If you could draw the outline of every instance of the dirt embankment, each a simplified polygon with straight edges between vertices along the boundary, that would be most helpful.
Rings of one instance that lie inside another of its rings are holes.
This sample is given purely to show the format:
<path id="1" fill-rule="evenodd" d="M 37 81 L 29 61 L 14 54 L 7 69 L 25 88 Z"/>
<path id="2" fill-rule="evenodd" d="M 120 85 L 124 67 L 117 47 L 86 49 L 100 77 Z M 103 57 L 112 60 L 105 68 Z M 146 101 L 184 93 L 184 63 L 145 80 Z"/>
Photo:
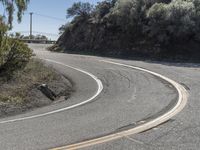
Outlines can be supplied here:
<path id="1" fill-rule="evenodd" d="M 14 74 L 10 80 L 4 78 L 6 77 L 0 77 L 0 118 L 3 117 L 19 114 L 28 111 L 41 107 L 49 105 L 62 100 L 67 100 L 73 90 L 73 87 L 70 81 L 65 77 L 60 74 L 56 73 L 54 69 L 49 66 L 44 65 L 43 63 L 38 60 L 31 60 L 24 70 L 19 71 Z M 53 100 L 49 99 L 40 89 L 39 86 L 42 84 L 46 84 L 50 90 L 54 93 L 55 93 L 55 99 Z"/>

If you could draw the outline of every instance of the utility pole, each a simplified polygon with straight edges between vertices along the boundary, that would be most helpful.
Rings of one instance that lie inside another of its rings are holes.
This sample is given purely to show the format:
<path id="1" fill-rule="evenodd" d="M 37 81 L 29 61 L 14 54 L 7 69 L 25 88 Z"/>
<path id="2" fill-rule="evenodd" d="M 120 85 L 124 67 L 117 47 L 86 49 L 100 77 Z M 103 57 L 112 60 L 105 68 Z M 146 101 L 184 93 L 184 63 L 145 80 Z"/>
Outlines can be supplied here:
<path id="1" fill-rule="evenodd" d="M 32 39 L 32 18 L 33 12 L 31 12 L 30 15 L 30 37 L 28 38 Z"/>

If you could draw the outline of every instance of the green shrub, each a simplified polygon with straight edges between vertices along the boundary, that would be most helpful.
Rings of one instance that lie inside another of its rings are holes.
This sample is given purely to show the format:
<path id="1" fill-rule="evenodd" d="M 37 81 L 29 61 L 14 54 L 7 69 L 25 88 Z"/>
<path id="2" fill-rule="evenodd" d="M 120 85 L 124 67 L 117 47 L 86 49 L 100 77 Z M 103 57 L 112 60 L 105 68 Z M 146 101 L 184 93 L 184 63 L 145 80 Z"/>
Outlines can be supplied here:
<path id="1" fill-rule="evenodd" d="M 76 3 L 74 3 L 72 7 L 67 9 L 67 17 L 81 16 L 85 17 L 83 16 L 87 16 L 92 12 L 93 8 L 93 4 L 92 6 L 91 4 L 87 2 L 88 3 L 78 2 Z"/>
<path id="2" fill-rule="evenodd" d="M 149 10 L 147 14 L 147 16 L 149 20 L 148 30 L 149 30 L 148 36 L 153 39 L 158 43 L 163 44 L 172 44 L 178 42 L 182 42 L 190 40 L 195 35 L 195 31 L 196 23 L 194 19 L 196 16 L 194 3 L 188 0 L 189 1 L 179 0 L 173 0 L 172 2 L 168 4 L 160 3 L 155 3 Z"/>
<path id="3" fill-rule="evenodd" d="M 148 26 L 146 27 L 146 31 L 145 31 L 149 38 L 154 40 L 156 43 L 163 44 L 167 45 L 169 42 L 170 37 L 169 37 L 167 29 L 168 25 L 169 27 L 168 12 L 168 8 L 166 4 L 162 3 L 156 3 L 151 7 L 147 13 L 147 16 L 149 20 Z"/>
<path id="4" fill-rule="evenodd" d="M 30 59 L 32 55 L 32 51 L 28 48 L 28 46 L 24 44 L 24 43 L 17 40 L 11 39 L 9 37 L 8 38 L 6 34 L 9 28 L 7 24 L 5 22 L 3 17 L 1 15 L 0 18 L 0 75 L 3 76 L 9 77 L 15 70 L 21 69 L 25 67 L 27 63 Z"/>
<path id="5" fill-rule="evenodd" d="M 116 3 L 116 4 L 112 10 L 111 14 L 110 18 L 111 17 L 115 18 L 116 22 L 116 26 L 117 25 L 121 28 L 123 32 L 129 33 L 133 35 L 134 37 L 139 31 L 139 35 L 141 33 L 142 23 L 143 18 L 144 20 L 144 16 L 143 1 L 141 0 L 142 1 L 134 0 L 125 0 L 127 1 L 122 0 L 118 0 Z M 134 36 L 133 33 L 135 34 Z"/>
<path id="6" fill-rule="evenodd" d="M 32 50 L 29 49 L 27 45 L 22 42 L 18 41 L 19 40 L 10 39 L 6 37 L 4 37 L 2 41 L 0 43 L 1 43 L 0 52 L 0 75 L 5 75 L 5 74 L 9 76 L 10 75 L 16 70 L 24 68 L 29 61 L 32 55 Z"/>
<path id="7" fill-rule="evenodd" d="M 0 45 L 1 43 L 0 47 L 2 44 L 3 38 L 5 35 L 8 29 L 8 27 L 4 22 L 3 18 L 0 14 Z"/>

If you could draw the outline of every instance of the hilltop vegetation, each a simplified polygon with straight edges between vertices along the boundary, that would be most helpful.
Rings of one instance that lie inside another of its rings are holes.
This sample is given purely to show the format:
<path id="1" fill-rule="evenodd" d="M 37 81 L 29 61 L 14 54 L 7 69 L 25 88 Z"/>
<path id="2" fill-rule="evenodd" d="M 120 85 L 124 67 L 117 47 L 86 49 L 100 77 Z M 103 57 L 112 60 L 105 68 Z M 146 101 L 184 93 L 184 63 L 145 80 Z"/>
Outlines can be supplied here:
<path id="1" fill-rule="evenodd" d="M 151 58 L 177 58 L 181 59 L 194 60 L 198 61 L 200 57 L 200 0 L 105 0 L 98 3 L 95 7 L 88 3 L 74 3 L 72 7 L 67 10 L 67 17 L 73 17 L 73 20 L 60 28 L 62 34 L 57 43 L 53 48 L 55 50 L 63 50 L 67 52 L 74 53 L 94 54 L 110 56 L 131 57 L 137 57 L 139 56 Z"/>

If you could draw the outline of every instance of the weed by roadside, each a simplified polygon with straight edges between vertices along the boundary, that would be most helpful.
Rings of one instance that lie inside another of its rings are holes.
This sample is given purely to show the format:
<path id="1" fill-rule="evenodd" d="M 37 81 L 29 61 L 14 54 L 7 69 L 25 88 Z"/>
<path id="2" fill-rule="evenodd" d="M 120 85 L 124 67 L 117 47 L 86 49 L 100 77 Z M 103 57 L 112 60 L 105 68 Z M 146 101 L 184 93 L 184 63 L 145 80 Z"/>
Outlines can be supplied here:
<path id="1" fill-rule="evenodd" d="M 38 60 L 32 59 L 23 70 L 19 70 L 14 73 L 11 79 L 7 80 L 5 78 L 1 78 L 0 85 L 0 102 L 7 103 L 12 103 L 21 104 L 25 102 L 28 97 L 27 96 L 30 90 L 36 87 L 41 83 L 48 83 L 53 81 L 54 80 L 60 80 L 61 76 L 56 73 L 55 72 L 53 68 L 45 66 L 42 62 Z"/>

